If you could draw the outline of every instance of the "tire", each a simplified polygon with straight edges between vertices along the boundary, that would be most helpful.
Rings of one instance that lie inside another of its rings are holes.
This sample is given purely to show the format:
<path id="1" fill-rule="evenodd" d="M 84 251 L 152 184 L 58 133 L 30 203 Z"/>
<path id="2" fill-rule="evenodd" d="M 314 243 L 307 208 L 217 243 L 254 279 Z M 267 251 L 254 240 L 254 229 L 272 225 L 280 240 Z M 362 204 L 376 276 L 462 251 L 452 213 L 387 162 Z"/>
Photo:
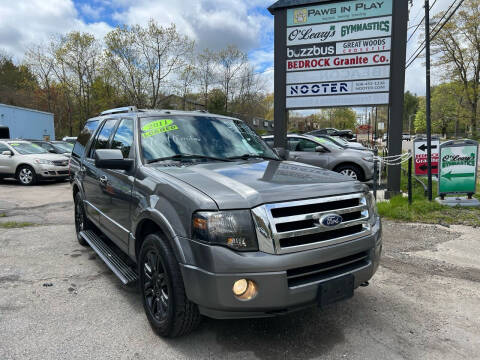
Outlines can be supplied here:
<path id="1" fill-rule="evenodd" d="M 344 164 L 346 165 L 341 165 L 336 168 L 335 167 L 335 171 L 344 175 L 354 178 L 355 180 L 364 181 L 364 177 L 363 172 L 360 167 L 357 166 L 353 164 Z"/>
<path id="2" fill-rule="evenodd" d="M 89 245 L 80 235 L 80 231 L 91 230 L 92 226 L 85 213 L 83 203 L 81 196 L 78 191 L 74 199 L 75 224 L 76 234 L 77 240 L 79 244 L 87 248 Z"/>
<path id="3" fill-rule="evenodd" d="M 22 165 L 17 169 L 16 176 L 17 181 L 22 185 L 26 186 L 30 186 L 36 184 L 37 182 L 37 176 L 34 169 L 31 166 L 27 165 Z"/>
<path id="4" fill-rule="evenodd" d="M 172 338 L 188 334 L 199 325 L 201 318 L 197 305 L 189 301 L 186 295 L 179 265 L 170 245 L 157 233 L 146 236 L 141 248 L 138 262 L 140 278 L 141 296 L 147 318 L 152 328 L 159 336 Z"/>

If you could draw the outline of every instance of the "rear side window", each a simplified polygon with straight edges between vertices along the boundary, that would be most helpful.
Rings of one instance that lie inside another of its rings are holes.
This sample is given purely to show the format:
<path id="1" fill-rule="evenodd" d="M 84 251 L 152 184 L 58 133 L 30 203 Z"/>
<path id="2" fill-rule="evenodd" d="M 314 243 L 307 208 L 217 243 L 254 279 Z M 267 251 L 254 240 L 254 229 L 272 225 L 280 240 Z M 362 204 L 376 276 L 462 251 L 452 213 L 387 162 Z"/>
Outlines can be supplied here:
<path id="1" fill-rule="evenodd" d="M 84 128 L 78 137 L 73 150 L 72 155 L 81 158 L 85 152 L 85 148 L 88 142 L 97 128 L 99 124 L 99 120 L 97 120 L 93 121 L 87 122 Z"/>
<path id="2" fill-rule="evenodd" d="M 113 138 L 111 146 L 112 149 L 117 149 L 121 150 L 124 158 L 128 158 L 131 157 L 131 146 L 132 148 L 134 134 L 133 133 L 134 129 L 133 128 L 133 119 L 122 119 Z"/>
<path id="3" fill-rule="evenodd" d="M 5 151 L 10 151 L 10 149 L 7 145 L 0 143 L 0 156 L 2 152 Z"/>

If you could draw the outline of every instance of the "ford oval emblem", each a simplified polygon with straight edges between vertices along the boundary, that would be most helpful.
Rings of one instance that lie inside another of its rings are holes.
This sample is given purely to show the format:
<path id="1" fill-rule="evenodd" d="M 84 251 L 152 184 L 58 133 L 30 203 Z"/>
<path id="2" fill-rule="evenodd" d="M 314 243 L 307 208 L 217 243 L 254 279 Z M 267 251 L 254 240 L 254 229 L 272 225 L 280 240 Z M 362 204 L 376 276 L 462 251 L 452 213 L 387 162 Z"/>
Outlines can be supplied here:
<path id="1" fill-rule="evenodd" d="M 324 216 L 320 219 L 320 223 L 325 226 L 330 227 L 336 226 L 342 223 L 343 219 L 340 215 L 334 214 L 329 214 Z"/>

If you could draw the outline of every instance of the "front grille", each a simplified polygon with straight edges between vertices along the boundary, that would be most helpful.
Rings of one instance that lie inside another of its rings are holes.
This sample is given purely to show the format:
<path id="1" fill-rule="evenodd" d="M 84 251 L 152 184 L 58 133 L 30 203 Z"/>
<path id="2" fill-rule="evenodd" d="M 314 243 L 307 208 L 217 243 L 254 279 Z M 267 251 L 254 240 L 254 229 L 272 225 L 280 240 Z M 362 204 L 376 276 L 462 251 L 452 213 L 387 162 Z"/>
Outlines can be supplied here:
<path id="1" fill-rule="evenodd" d="M 307 250 L 352 240 L 370 233 L 368 206 L 366 197 L 364 193 L 351 194 L 298 201 L 262 205 L 252 211 L 257 229 L 257 236 L 259 240 L 259 246 L 262 251 L 281 254 Z M 342 218 L 340 223 L 332 226 L 322 225 L 322 219 L 329 215 L 338 215 Z"/>
<path id="2" fill-rule="evenodd" d="M 56 166 L 67 166 L 68 164 L 68 160 L 55 160 L 57 161 L 53 161 L 53 164 Z"/>
<path id="3" fill-rule="evenodd" d="M 287 270 L 287 279 L 289 288 L 312 283 L 343 274 L 356 270 L 369 264 L 368 252 L 362 252 L 353 255 L 327 262 L 304 267 Z"/>
<path id="4" fill-rule="evenodd" d="M 67 170 L 61 170 L 63 171 L 58 171 L 57 174 L 60 175 L 68 175 L 69 173 L 69 171 Z"/>

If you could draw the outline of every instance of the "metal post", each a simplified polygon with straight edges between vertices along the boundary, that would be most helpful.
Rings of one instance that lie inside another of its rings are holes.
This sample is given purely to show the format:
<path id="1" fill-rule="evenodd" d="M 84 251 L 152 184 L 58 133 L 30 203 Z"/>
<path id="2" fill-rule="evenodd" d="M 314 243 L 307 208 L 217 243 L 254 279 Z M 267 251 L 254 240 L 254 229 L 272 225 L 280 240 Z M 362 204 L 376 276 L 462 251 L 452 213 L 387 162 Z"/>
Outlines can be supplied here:
<path id="1" fill-rule="evenodd" d="M 430 37 L 429 0 L 425 0 L 425 35 L 426 49 L 425 47 L 426 57 L 426 122 L 427 144 L 427 164 L 428 170 L 427 174 L 428 178 L 427 187 L 427 196 L 429 201 L 432 201 L 432 179 L 431 156 L 431 105 L 430 82 Z"/>
<path id="2" fill-rule="evenodd" d="M 377 199 L 377 188 L 378 170 L 377 158 L 378 154 L 378 149 L 375 145 L 374 152 L 374 165 L 373 184 L 373 188 L 374 198 Z"/>
<path id="3" fill-rule="evenodd" d="M 394 16 L 392 38 L 391 70 L 390 82 L 391 86 L 389 116 L 388 137 L 388 145 L 389 155 L 400 155 L 402 152 L 402 127 L 405 80 L 406 42 L 407 27 L 408 21 L 408 1 L 402 0 L 394 0 L 393 3 Z M 389 198 L 400 193 L 401 168 L 399 164 L 388 168 L 388 189 L 385 195 Z"/>
<path id="4" fill-rule="evenodd" d="M 274 46 L 274 56 L 275 60 L 274 77 L 274 147 L 287 149 L 287 143 L 288 110 L 286 110 L 286 76 L 287 50 L 286 46 L 287 41 L 286 37 L 287 15 L 287 10 L 285 8 L 275 10 L 274 15 L 274 31 L 275 35 Z"/>
<path id="5" fill-rule="evenodd" d="M 408 160 L 408 201 L 410 205 L 412 202 L 412 157 L 410 156 Z M 411 155 L 410 149 L 409 151 L 409 155 Z"/>

